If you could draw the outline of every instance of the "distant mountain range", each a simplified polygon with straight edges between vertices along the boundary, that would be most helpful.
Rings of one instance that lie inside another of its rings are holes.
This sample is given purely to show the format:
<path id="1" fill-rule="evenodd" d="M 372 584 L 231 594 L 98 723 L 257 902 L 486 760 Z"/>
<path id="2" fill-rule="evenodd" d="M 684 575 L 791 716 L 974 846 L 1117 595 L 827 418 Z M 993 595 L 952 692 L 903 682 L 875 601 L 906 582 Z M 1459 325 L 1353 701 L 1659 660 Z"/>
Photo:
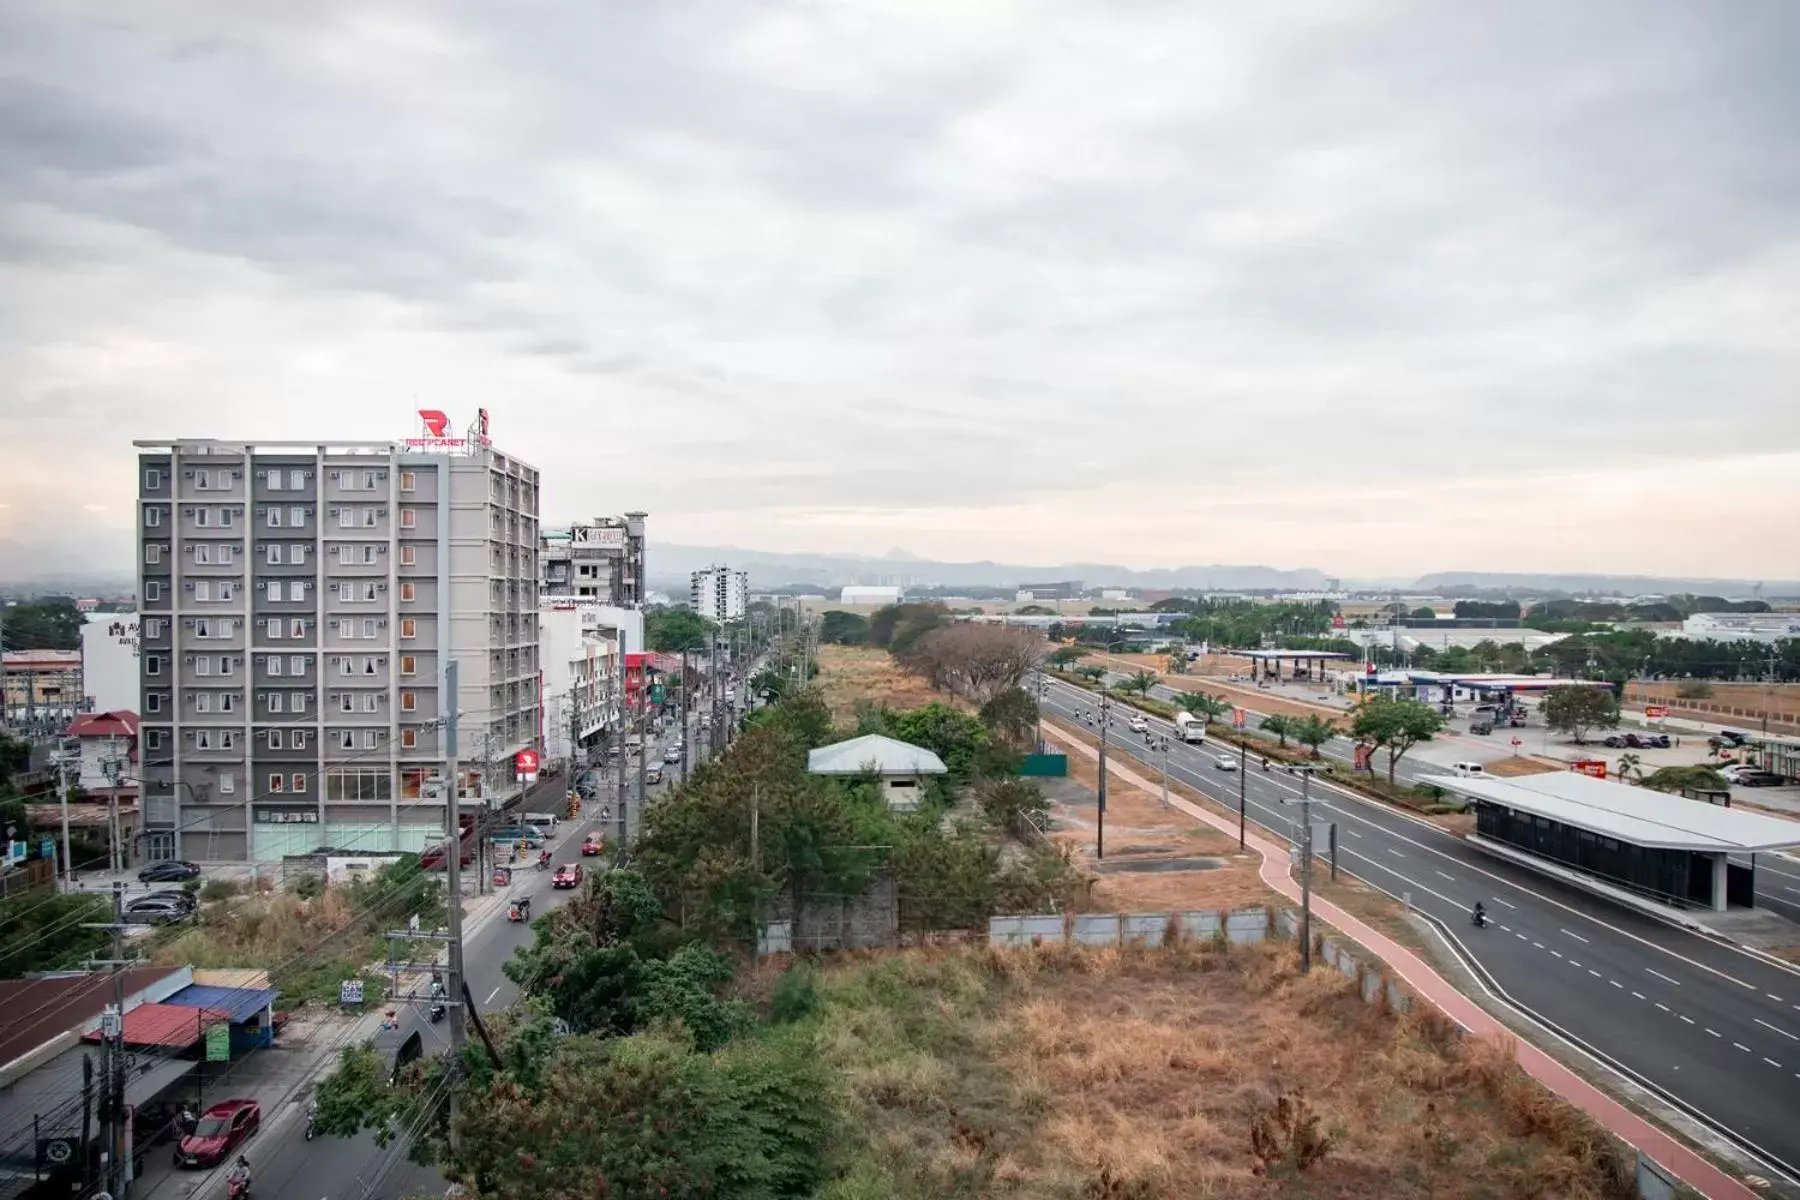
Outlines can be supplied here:
<path id="1" fill-rule="evenodd" d="M 1633 596 L 1652 594 L 1686 594 L 1732 598 L 1748 597 L 1759 586 L 1764 599 L 1800 597 L 1800 580 L 1747 581 L 1739 579 L 1626 575 L 1498 573 L 1460 571 L 1434 573 L 1419 577 L 1413 587 L 1436 592 L 1461 589 L 1555 591 L 1577 594 L 1590 592 Z"/>

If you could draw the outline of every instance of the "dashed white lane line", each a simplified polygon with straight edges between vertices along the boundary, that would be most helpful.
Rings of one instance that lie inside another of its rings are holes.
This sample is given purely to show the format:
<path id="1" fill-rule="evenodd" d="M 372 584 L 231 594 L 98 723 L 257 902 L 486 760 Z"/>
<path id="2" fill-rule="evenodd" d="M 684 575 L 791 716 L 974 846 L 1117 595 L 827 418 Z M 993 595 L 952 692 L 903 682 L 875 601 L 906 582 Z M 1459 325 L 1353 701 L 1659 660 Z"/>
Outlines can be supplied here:
<path id="1" fill-rule="evenodd" d="M 1675 1014 L 1680 1019 L 1686 1023 L 1692 1025 L 1697 1023 L 1692 1019 L 1683 1014 Z"/>
<path id="2" fill-rule="evenodd" d="M 1403 858 L 1407 857 L 1404 853 L 1396 849 L 1390 847 L 1386 849 L 1388 853 L 1397 857 Z"/>
<path id="3" fill-rule="evenodd" d="M 1600 972 L 1589 967 L 1588 972 L 1591 976 L 1598 978 L 1602 977 Z"/>
<path id="4" fill-rule="evenodd" d="M 1623 985 L 1615 980 L 1608 980 L 1609 983 L 1616 988 L 1623 990 Z"/>
<path id="5" fill-rule="evenodd" d="M 1641 1000 L 1645 1000 L 1646 998 L 1643 994 L 1634 990 L 1631 993 L 1634 998 Z"/>
<path id="6" fill-rule="evenodd" d="M 1582 965 L 1579 961 L 1571 959 L 1568 960 L 1571 966 L 1577 968 L 1581 968 Z"/>
<path id="7" fill-rule="evenodd" d="M 1452 876 L 1440 870 L 1434 870 L 1435 874 L 1448 881 L 1455 882 L 1455 878 Z"/>
<path id="8" fill-rule="evenodd" d="M 1654 1002 L 1657 1008 L 1665 1012 L 1669 1012 L 1671 1011 L 1667 1005 L 1660 1002 Z"/>
<path id="9" fill-rule="evenodd" d="M 1710 1028 L 1706 1028 L 1705 1030 L 1708 1034 L 1717 1038 L 1723 1037 L 1716 1031 Z"/>
<path id="10" fill-rule="evenodd" d="M 484 1004 L 491 1004 L 497 995 L 501 987 L 497 985 L 489 995 L 484 1002 Z"/>
<path id="11" fill-rule="evenodd" d="M 1761 1018 L 1755 1018 L 1756 1023 L 1760 1024 L 1767 1028 L 1792 1040 L 1800 1041 L 1799 1037 L 1787 1031 L 1762 1020 Z"/>
<path id="12" fill-rule="evenodd" d="M 1649 973 L 1675 986 L 1680 986 L 1680 982 L 1651 968 L 1646 967 L 1645 970 Z"/>
<path id="13" fill-rule="evenodd" d="M 1782 1064 L 1768 1057 L 1764 1056 L 1763 1061 L 1776 1068 L 1781 1070 Z"/>
<path id="14" fill-rule="evenodd" d="M 1768 998 L 1778 1003 L 1784 1002 L 1783 998 L 1772 993 L 1765 993 Z"/>
<path id="15" fill-rule="evenodd" d="M 1543 943 L 1535 941 L 1533 941 L 1532 944 L 1535 948 L 1543 949 L 1544 947 Z"/>
<path id="16" fill-rule="evenodd" d="M 1556 957 L 1560 958 L 1559 959 L 1564 957 L 1561 952 L 1553 949 L 1550 952 Z"/>
<path id="17" fill-rule="evenodd" d="M 1737 1048 L 1746 1053 L 1750 1053 L 1751 1052 L 1749 1048 L 1741 1043 L 1733 1041 L 1732 1045 Z"/>
<path id="18" fill-rule="evenodd" d="M 1509 926 L 1501 925 L 1500 924 L 1499 928 L 1506 932 L 1512 932 Z"/>
<path id="19" fill-rule="evenodd" d="M 1361 839 L 1364 835 L 1352 829 L 1347 828 L 1343 831 L 1352 836 Z"/>
<path id="20" fill-rule="evenodd" d="M 1584 944 L 1590 944 L 1588 939 L 1565 928 L 1558 928 L 1560 932 Z"/>
<path id="21" fill-rule="evenodd" d="M 1496 901 L 1495 902 L 1503 905 L 1509 908 L 1516 909 L 1517 905 L 1497 896 L 1492 898 Z"/>
<path id="22" fill-rule="evenodd" d="M 1527 940 L 1526 935 L 1522 933 L 1515 933 L 1515 936 L 1521 940 Z"/>

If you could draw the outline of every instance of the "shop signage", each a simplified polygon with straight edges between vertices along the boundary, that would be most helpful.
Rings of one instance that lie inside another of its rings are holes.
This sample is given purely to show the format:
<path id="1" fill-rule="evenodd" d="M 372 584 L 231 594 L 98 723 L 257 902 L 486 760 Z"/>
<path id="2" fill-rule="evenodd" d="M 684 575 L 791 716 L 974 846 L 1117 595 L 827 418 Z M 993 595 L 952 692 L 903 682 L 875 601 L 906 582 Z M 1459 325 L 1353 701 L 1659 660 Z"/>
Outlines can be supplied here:
<path id="1" fill-rule="evenodd" d="M 257 809 L 255 813 L 256 823 L 286 824 L 291 823 L 318 823 L 318 814 L 316 810 L 279 810 Z"/>
<path id="2" fill-rule="evenodd" d="M 537 779 L 540 766 L 540 755 L 535 749 L 524 749 L 517 752 L 515 756 L 515 775 L 518 781 L 531 782 Z"/>
<path id="3" fill-rule="evenodd" d="M 483 408 L 478 410 L 476 421 L 463 436 L 458 436 L 448 416 L 440 410 L 417 410 L 419 432 L 401 443 L 408 449 L 460 453 L 467 453 L 476 448 L 490 445 L 488 411 Z"/>
<path id="4" fill-rule="evenodd" d="M 1603 760 L 1578 760 L 1571 763 L 1571 769 L 1576 772 L 1596 778 L 1603 779 L 1607 778 L 1607 763 Z"/>
<path id="5" fill-rule="evenodd" d="M 210 1062 L 230 1062 L 230 1025 L 225 1022 L 215 1022 L 205 1029 L 205 1061 Z"/>
<path id="6" fill-rule="evenodd" d="M 1647 705 L 1643 711 L 1647 719 L 1658 720 L 1666 719 L 1670 712 L 1669 706 L 1661 705 Z"/>

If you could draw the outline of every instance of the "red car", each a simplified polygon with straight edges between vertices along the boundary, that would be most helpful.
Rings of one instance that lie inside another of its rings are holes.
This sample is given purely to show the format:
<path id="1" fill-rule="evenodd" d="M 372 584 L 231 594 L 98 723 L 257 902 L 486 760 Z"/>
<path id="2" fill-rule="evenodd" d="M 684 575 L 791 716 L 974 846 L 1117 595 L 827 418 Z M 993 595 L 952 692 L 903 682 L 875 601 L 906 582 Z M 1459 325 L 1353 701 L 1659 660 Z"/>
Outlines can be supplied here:
<path id="1" fill-rule="evenodd" d="M 583 874 L 583 867 L 577 863 L 569 863 L 558 867 L 553 877 L 553 888 L 559 889 L 566 888 L 575 888 L 580 884 Z"/>
<path id="2" fill-rule="evenodd" d="M 581 847 L 581 855 L 586 856 L 598 856 L 604 852 L 604 836 L 597 832 L 591 832 L 586 837 Z"/>
<path id="3" fill-rule="evenodd" d="M 213 1167 L 224 1161 L 260 1127 L 261 1106 L 257 1100 L 246 1098 L 236 1098 L 223 1101 L 210 1107 L 198 1121 L 193 1133 L 182 1138 L 176 1149 L 174 1159 L 176 1167 Z"/>

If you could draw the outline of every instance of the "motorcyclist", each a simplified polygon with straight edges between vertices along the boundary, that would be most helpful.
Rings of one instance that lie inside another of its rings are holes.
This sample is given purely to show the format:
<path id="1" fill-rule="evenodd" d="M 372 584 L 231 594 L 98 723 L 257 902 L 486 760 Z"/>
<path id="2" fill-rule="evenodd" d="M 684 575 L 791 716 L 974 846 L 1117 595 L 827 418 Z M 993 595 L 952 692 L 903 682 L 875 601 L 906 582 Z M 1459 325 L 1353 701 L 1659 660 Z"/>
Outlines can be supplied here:
<path id="1" fill-rule="evenodd" d="M 1473 913 L 1473 922 L 1478 927 L 1484 927 L 1487 920 L 1486 910 L 1482 902 L 1478 901 L 1474 904 Z"/>
<path id="2" fill-rule="evenodd" d="M 247 1188 L 251 1175 L 250 1166 L 245 1156 L 240 1154 L 233 1166 L 228 1176 L 228 1184 Z"/>
<path id="3" fill-rule="evenodd" d="M 1264 772 L 1268 772 L 1270 769 L 1270 761 L 1265 757 L 1261 759 L 1261 767 Z"/>
<path id="4" fill-rule="evenodd" d="M 552 855 L 550 849 L 546 847 L 540 851 L 537 861 L 540 869 L 548 867 L 551 861 Z"/>

